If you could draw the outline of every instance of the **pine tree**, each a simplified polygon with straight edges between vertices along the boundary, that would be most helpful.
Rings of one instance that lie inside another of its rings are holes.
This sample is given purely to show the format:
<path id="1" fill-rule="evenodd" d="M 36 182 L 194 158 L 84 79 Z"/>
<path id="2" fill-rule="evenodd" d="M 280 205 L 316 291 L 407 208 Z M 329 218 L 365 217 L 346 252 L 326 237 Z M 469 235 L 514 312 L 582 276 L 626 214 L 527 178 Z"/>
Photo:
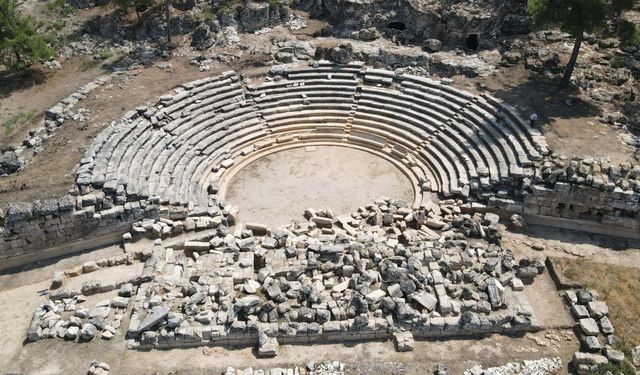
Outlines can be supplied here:
<path id="1" fill-rule="evenodd" d="M 575 41 L 572 53 L 561 83 L 561 87 L 567 87 L 575 67 L 581 44 L 585 33 L 593 33 L 603 28 L 609 19 L 617 19 L 624 9 L 630 9 L 633 5 L 633 0 L 528 0 L 528 9 L 533 19 L 533 24 L 539 27 L 550 26 L 558 26 L 564 31 L 569 33 L 575 37 Z"/>
<path id="2" fill-rule="evenodd" d="M 16 0 L 0 0 L 0 63 L 11 67 L 18 68 L 27 66 L 33 62 L 51 57 L 52 52 L 42 37 L 38 34 L 35 23 L 30 17 L 21 14 L 17 7 Z"/>

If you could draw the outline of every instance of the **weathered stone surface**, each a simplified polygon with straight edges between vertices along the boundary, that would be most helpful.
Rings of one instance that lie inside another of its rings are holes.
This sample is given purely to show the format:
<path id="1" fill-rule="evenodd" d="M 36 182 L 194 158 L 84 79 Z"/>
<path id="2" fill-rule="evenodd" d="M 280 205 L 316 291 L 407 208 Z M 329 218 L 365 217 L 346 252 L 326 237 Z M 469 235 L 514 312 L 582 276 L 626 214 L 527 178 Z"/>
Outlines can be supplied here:
<path id="1" fill-rule="evenodd" d="M 265 332 L 261 331 L 258 334 L 258 355 L 262 357 L 273 357 L 277 355 L 279 346 L 277 339 L 273 337 L 268 336 Z"/>
<path id="2" fill-rule="evenodd" d="M 393 335 L 396 346 L 397 351 L 401 352 L 412 351 L 414 350 L 414 341 L 413 334 L 407 330 L 403 332 L 394 332 Z"/>
<path id="3" fill-rule="evenodd" d="M 631 350 L 631 360 L 635 367 L 636 366 L 640 366 L 640 346 L 637 346 Z"/>
<path id="4" fill-rule="evenodd" d="M 157 306 L 152 308 L 150 312 L 139 324 L 136 330 L 138 332 L 143 332 L 149 329 L 160 322 L 168 316 L 169 312 L 169 308 L 165 306 Z"/>
<path id="5" fill-rule="evenodd" d="M 581 329 L 583 333 L 590 336 L 594 336 L 598 335 L 600 331 L 599 330 L 598 326 L 595 320 L 591 318 L 584 318 L 579 320 L 579 324 Z"/>
<path id="6" fill-rule="evenodd" d="M 587 304 L 588 309 L 592 318 L 597 319 L 599 319 L 604 316 L 608 315 L 609 312 L 606 303 L 602 301 L 592 301 Z"/>
<path id="7" fill-rule="evenodd" d="M 432 294 L 424 292 L 419 292 L 412 295 L 411 296 L 412 299 L 417 302 L 425 308 L 426 310 L 431 311 L 435 308 L 436 304 L 439 301 Z"/>
<path id="8" fill-rule="evenodd" d="M 575 352 L 573 356 L 572 361 L 575 365 L 576 364 L 599 365 L 608 363 L 608 359 L 604 356 L 590 353 L 579 352 Z"/>

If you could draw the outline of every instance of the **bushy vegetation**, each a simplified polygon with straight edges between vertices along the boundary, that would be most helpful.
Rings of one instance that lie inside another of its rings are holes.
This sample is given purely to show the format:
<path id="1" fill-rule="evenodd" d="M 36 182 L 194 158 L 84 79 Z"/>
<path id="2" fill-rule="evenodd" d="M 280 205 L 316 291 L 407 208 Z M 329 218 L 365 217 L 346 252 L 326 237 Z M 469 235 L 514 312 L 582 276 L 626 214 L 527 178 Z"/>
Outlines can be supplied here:
<path id="1" fill-rule="evenodd" d="M 624 45 L 640 45 L 640 29 L 637 25 L 630 21 L 622 19 L 618 22 L 617 27 L 617 33 L 620 40 Z"/>
<path id="2" fill-rule="evenodd" d="M 35 111 L 28 112 L 21 112 L 14 114 L 10 116 L 2 122 L 2 126 L 4 135 L 8 136 L 12 134 L 16 127 L 20 126 L 30 121 L 35 116 Z"/>
<path id="3" fill-rule="evenodd" d="M 72 13 L 75 9 L 74 7 L 66 2 L 66 0 L 51 0 L 46 3 L 45 9 L 51 14 L 59 14 L 63 16 L 67 16 Z"/>
<path id="4" fill-rule="evenodd" d="M 628 362 L 623 362 L 619 364 L 609 363 L 608 364 L 599 366 L 596 375 L 618 374 L 629 375 L 636 375 L 636 371 Z"/>
<path id="5" fill-rule="evenodd" d="M 30 16 L 23 15 L 17 7 L 16 0 L 0 0 L 0 64 L 14 68 L 21 68 L 30 65 L 31 63 L 51 57 L 52 52 L 42 36 L 38 33 L 35 21 Z"/>

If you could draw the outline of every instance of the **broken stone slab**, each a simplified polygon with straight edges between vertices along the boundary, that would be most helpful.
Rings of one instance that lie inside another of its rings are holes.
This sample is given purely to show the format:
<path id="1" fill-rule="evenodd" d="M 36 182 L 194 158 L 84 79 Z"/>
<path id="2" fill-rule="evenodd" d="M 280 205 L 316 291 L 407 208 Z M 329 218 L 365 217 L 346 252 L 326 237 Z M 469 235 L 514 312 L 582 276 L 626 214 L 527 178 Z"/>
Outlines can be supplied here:
<path id="1" fill-rule="evenodd" d="M 430 228 L 438 230 L 443 228 L 446 224 L 444 221 L 438 220 L 431 218 L 427 218 L 426 222 L 425 220 L 425 225 Z"/>
<path id="2" fill-rule="evenodd" d="M 603 365 L 609 362 L 607 358 L 601 355 L 589 353 L 579 352 L 575 352 L 572 359 L 572 362 L 577 365 L 581 364 L 590 365 Z"/>
<path id="3" fill-rule="evenodd" d="M 55 271 L 53 275 L 50 289 L 56 289 L 62 286 L 64 280 L 65 274 L 63 271 Z"/>
<path id="4" fill-rule="evenodd" d="M 148 315 L 141 321 L 136 330 L 138 333 L 146 331 L 166 318 L 169 313 L 169 308 L 165 306 L 154 306 L 150 311 Z"/>
<path id="5" fill-rule="evenodd" d="M 585 335 L 592 336 L 596 336 L 600 333 L 599 328 L 596 321 L 592 318 L 584 318 L 579 320 L 579 324 L 582 331 Z"/>
<path id="6" fill-rule="evenodd" d="M 256 223 L 247 223 L 246 225 L 245 223 L 245 228 L 249 230 L 253 233 L 254 236 L 262 236 L 267 235 L 268 231 L 269 230 L 267 226 L 262 224 Z"/>
<path id="7" fill-rule="evenodd" d="M 601 328 L 601 332 L 606 335 L 609 335 L 614 333 L 614 328 L 607 316 L 603 316 L 600 320 L 599 323 Z"/>
<path id="8" fill-rule="evenodd" d="M 524 289 L 524 285 L 521 279 L 519 278 L 513 278 L 511 281 L 512 290 L 517 291 L 523 291 Z"/>
<path id="9" fill-rule="evenodd" d="M 640 366 L 640 345 L 635 347 L 631 350 L 631 362 L 632 362 L 634 366 Z"/>
<path id="10" fill-rule="evenodd" d="M 414 350 L 414 341 L 413 334 L 409 331 L 402 332 L 393 332 L 393 336 L 396 347 L 397 352 L 406 352 Z"/>
<path id="11" fill-rule="evenodd" d="M 429 311 L 433 311 L 438 301 L 436 297 L 429 293 L 425 292 L 418 292 L 411 295 L 411 299 L 415 301 L 421 305 L 426 309 Z"/>
<path id="12" fill-rule="evenodd" d="M 260 301 L 259 297 L 255 296 L 247 296 L 240 299 L 236 300 L 235 305 L 238 308 L 242 309 L 246 309 L 257 305 Z"/>
<path id="13" fill-rule="evenodd" d="M 82 328 L 80 334 L 82 340 L 84 340 L 88 341 L 93 339 L 96 335 L 98 330 L 97 330 L 96 326 L 90 323 L 86 323 L 82 325 Z"/>
<path id="14" fill-rule="evenodd" d="M 72 327 L 68 327 L 65 332 L 64 337 L 67 340 L 74 340 L 77 338 L 80 331 L 80 328 L 76 326 L 70 326 Z"/>
<path id="15" fill-rule="evenodd" d="M 315 216 L 311 218 L 311 221 L 316 224 L 319 228 L 331 228 L 333 224 L 333 219 L 324 217 Z"/>
<path id="16" fill-rule="evenodd" d="M 89 261 L 84 263 L 83 263 L 82 267 L 83 273 L 88 273 L 96 271 L 100 269 L 99 265 L 94 261 Z"/>
<path id="17" fill-rule="evenodd" d="M 579 319 L 588 318 L 590 317 L 589 313 L 587 309 L 584 305 L 580 305 L 576 304 L 571 307 L 571 311 L 574 317 L 579 320 Z"/>
<path id="18" fill-rule="evenodd" d="M 624 352 L 612 349 L 605 349 L 605 354 L 609 361 L 613 363 L 621 363 L 625 360 L 625 356 Z"/>
<path id="19" fill-rule="evenodd" d="M 490 278 L 487 282 L 486 287 L 486 291 L 489 297 L 489 300 L 493 308 L 498 308 L 502 306 L 502 298 L 498 289 L 497 282 L 496 278 Z"/>
<path id="20" fill-rule="evenodd" d="M 499 217 L 499 216 L 493 213 L 487 212 L 484 216 L 484 225 L 493 225 L 498 224 L 500 218 Z"/>
<path id="21" fill-rule="evenodd" d="M 378 302 L 387 295 L 386 294 L 383 290 L 378 289 L 366 295 L 366 298 L 369 302 L 374 304 Z"/>
<path id="22" fill-rule="evenodd" d="M 188 251 L 202 252 L 206 252 L 209 250 L 210 246 L 209 242 L 201 241 L 186 241 L 184 244 L 184 249 Z"/>
<path id="23" fill-rule="evenodd" d="M 115 297 L 115 298 L 111 300 L 111 305 L 112 307 L 121 308 L 127 308 L 130 299 L 126 297 Z"/>
<path id="24" fill-rule="evenodd" d="M 120 288 L 118 292 L 118 296 L 123 297 L 131 297 L 133 293 L 133 284 L 131 283 L 124 283 Z"/>
<path id="25" fill-rule="evenodd" d="M 597 337 L 598 336 L 584 336 L 582 339 L 584 345 L 585 351 L 593 353 L 599 353 L 602 349 L 602 347 Z"/>
<path id="26" fill-rule="evenodd" d="M 260 287 L 260 283 L 254 280 L 249 279 L 248 281 L 247 279 L 243 285 L 244 292 L 250 294 L 256 294 Z"/>
<path id="27" fill-rule="evenodd" d="M 111 310 L 108 306 L 102 306 L 91 309 L 89 313 L 89 318 L 99 318 L 106 319 L 108 316 Z"/>
<path id="28" fill-rule="evenodd" d="M 278 353 L 279 344 L 276 337 L 271 337 L 267 335 L 265 331 L 258 331 L 258 355 L 261 357 L 275 357 Z"/>
<path id="29" fill-rule="evenodd" d="M 605 302 L 601 301 L 592 301 L 587 304 L 587 307 L 589 311 L 591 317 L 595 319 L 600 319 L 600 318 L 609 314 L 609 311 L 607 306 Z"/>

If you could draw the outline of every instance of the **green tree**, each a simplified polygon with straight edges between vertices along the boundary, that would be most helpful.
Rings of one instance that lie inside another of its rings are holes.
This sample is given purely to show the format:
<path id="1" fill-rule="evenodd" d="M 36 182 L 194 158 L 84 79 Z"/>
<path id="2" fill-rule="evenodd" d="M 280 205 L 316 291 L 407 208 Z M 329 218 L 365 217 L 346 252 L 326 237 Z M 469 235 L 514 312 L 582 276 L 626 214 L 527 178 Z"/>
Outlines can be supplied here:
<path id="1" fill-rule="evenodd" d="M 38 34 L 35 22 L 28 16 L 21 14 L 17 7 L 16 0 L 0 0 L 0 63 L 13 67 L 22 67 L 27 66 L 33 62 L 51 57 L 52 52 L 42 37 Z"/>
<path id="2" fill-rule="evenodd" d="M 603 28 L 609 19 L 617 19 L 624 9 L 630 9 L 633 5 L 633 0 L 528 0 L 528 10 L 536 27 L 556 26 L 576 37 L 572 53 L 561 83 L 561 87 L 568 87 L 585 33 L 592 33 Z"/>

